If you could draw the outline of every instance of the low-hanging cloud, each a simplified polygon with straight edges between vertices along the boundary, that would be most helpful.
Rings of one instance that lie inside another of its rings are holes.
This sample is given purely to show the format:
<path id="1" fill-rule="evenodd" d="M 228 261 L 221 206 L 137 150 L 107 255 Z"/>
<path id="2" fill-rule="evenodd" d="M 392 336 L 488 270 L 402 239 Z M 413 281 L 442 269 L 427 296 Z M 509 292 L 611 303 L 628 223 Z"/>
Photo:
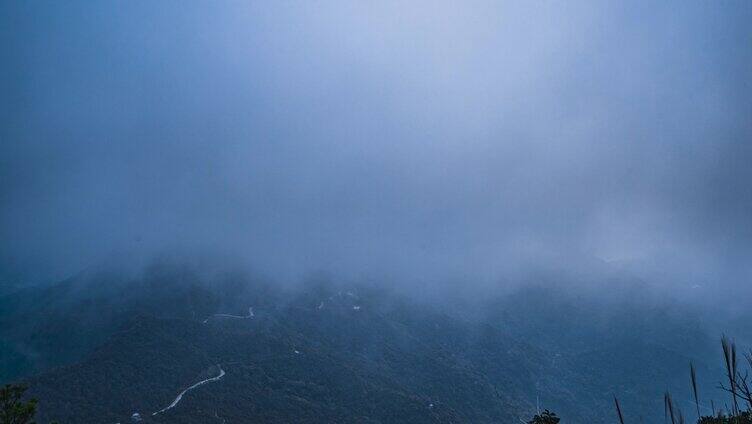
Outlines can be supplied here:
<path id="1" fill-rule="evenodd" d="M 752 264 L 752 51 L 749 47 L 752 6 L 747 2 L 656 4 L 651 2 L 622 4 L 495 2 L 303 2 L 222 2 L 24 3 L 2 5 L 3 94 L 0 163 L 2 267 L 60 278 L 116 252 L 152 253 L 172 249 L 222 249 L 237 254 L 262 271 L 285 278 L 320 269 L 349 274 L 381 273 L 421 278 L 496 279 L 519 255 L 546 258 L 560 254 L 597 258 L 662 279 L 742 288 Z"/>

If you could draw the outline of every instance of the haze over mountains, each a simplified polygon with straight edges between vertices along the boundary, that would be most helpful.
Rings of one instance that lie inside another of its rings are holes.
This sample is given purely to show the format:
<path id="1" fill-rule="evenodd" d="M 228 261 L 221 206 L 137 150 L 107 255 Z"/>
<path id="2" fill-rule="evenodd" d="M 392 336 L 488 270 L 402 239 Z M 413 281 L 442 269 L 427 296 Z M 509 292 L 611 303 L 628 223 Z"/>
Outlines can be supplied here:
<path id="1" fill-rule="evenodd" d="M 691 359 L 698 367 L 700 378 L 710 382 L 723 376 L 717 358 L 715 330 L 700 316 L 668 302 L 646 303 L 635 281 L 610 281 L 609 293 L 573 291 L 555 285 L 525 286 L 504 296 L 424 301 L 367 284 L 339 284 L 322 278 L 288 290 L 258 281 L 240 272 L 199 272 L 193 266 L 167 262 L 156 263 L 132 280 L 120 281 L 110 272 L 90 272 L 47 288 L 26 290 L 2 298 L 3 371 L 30 382 L 30 394 L 41 399 L 40 418 L 71 422 L 126 422 L 136 412 L 144 422 L 441 422 L 512 422 L 531 416 L 539 402 L 564 414 L 574 422 L 612 422 L 609 393 L 618 394 L 632 415 L 660 416 L 662 390 L 669 389 L 688 402 L 687 365 Z M 703 391 L 703 399 L 723 399 L 721 391 Z M 183 390 L 205 380 L 202 384 L 176 399 Z M 177 401 L 174 407 L 152 416 Z"/>
<path id="2" fill-rule="evenodd" d="M 688 400 L 686 368 L 691 358 L 709 388 L 703 399 L 717 398 L 717 340 L 726 332 L 744 348 L 752 341 L 749 308 L 752 291 L 752 57 L 752 3 L 648 2 L 601 3 L 453 2 L 186 3 L 182 1 L 72 2 L 2 2 L 0 10 L 0 274 L 0 382 L 27 382 L 40 401 L 41 422 L 127 422 L 135 411 L 144 422 L 520 422 L 542 407 L 551 407 L 572 422 L 607 422 L 615 393 L 631 416 L 659 417 L 663 390 Z"/>
<path id="3" fill-rule="evenodd" d="M 3 6 L 3 48 L 8 64 L 2 71 L 2 239 L 3 267 L 34 280 L 60 280 L 124 250 L 141 254 L 145 263 L 157 252 L 225 249 L 269 275 L 298 277 L 317 270 L 354 275 L 398 274 L 428 281 L 457 278 L 493 280 L 514 264 L 507 255 L 559 255 L 577 252 L 577 256 L 633 264 L 655 284 L 685 283 L 742 290 L 749 275 L 752 190 L 750 186 L 750 58 L 747 3 L 675 5 L 668 3 L 526 5 L 521 3 L 480 2 L 474 5 L 388 2 L 365 7 L 338 1 L 306 5 L 227 4 L 188 8 L 177 2 L 132 2 L 126 7 L 75 1 L 54 5 L 12 2 Z"/>

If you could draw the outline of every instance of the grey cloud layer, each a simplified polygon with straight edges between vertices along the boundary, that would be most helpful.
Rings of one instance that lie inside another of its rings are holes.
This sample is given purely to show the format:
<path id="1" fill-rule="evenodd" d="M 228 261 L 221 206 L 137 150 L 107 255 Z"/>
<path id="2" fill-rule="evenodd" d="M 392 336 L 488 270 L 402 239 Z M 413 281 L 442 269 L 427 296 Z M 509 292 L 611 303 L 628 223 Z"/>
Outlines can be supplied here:
<path id="1" fill-rule="evenodd" d="M 448 277 L 495 278 L 519 252 L 535 256 L 565 251 L 660 272 L 666 278 L 738 283 L 749 277 L 752 252 L 752 92 L 751 6 L 747 3 L 585 4 L 472 3 L 466 4 L 383 2 L 367 5 L 348 2 L 292 4 L 130 2 L 107 4 L 3 4 L 4 65 L 0 176 L 3 267 L 30 268 L 62 276 L 115 251 L 157 251 L 174 248 L 220 248 L 236 252 L 270 274 L 290 275 L 318 268 L 348 273 L 381 272 L 433 278 Z"/>

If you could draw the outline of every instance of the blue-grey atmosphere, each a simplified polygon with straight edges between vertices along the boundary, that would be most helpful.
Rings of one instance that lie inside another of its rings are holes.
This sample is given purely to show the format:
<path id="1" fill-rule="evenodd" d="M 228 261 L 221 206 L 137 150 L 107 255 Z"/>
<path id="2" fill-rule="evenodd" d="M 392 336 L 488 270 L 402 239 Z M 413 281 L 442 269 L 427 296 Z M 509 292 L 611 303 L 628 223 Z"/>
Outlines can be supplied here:
<path id="1" fill-rule="evenodd" d="M 752 2 L 185 2 L 181 1 L 81 2 L 5 2 L 0 5 L 0 88 L 0 261 L 5 273 L 26 281 L 56 281 L 106 259 L 154 255 L 169 251 L 217 251 L 236 256 L 260 272 L 284 281 L 321 271 L 348 276 L 384 275 L 405 280 L 497 281 L 520 267 L 601 263 L 628 270 L 653 285 L 700 290 L 732 287 L 748 294 L 752 263 Z"/>
<path id="2" fill-rule="evenodd" d="M 668 424 L 752 424 L 752 0 L 682 1 L 499 1 L 177 0 L 79 1 L 1 0 L 0 11 L 0 424 L 333 424 Z"/>

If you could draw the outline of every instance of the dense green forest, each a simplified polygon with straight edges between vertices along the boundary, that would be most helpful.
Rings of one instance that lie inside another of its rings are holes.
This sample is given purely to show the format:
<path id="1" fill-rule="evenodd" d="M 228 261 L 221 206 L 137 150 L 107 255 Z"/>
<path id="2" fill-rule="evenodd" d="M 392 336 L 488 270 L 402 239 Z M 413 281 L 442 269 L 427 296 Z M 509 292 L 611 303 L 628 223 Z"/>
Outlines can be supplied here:
<path id="1" fill-rule="evenodd" d="M 670 390 L 675 420 L 690 420 L 697 408 L 704 416 L 739 415 L 747 410 L 744 356 L 727 340 L 725 344 L 734 379 L 723 386 L 737 393 L 739 407 L 721 400 L 728 392 L 716 389 L 719 376 L 729 373 L 718 359 L 716 337 L 692 311 L 663 302 L 651 306 L 644 298 L 644 287 L 633 281 L 608 281 L 610 289 L 620 295 L 603 297 L 595 290 L 577 292 L 566 287 L 528 285 L 504 296 L 423 300 L 375 286 L 316 281 L 288 291 L 232 272 L 203 277 L 189 269 L 163 263 L 130 280 L 99 273 L 84 274 L 48 287 L 30 288 L 0 297 L 0 339 L 15 355 L 6 355 L 0 383 L 27 384 L 26 399 L 38 398 L 38 422 L 83 423 L 128 422 L 136 412 L 148 423 L 265 422 L 471 422 L 475 423 L 528 422 L 536 413 L 538 422 L 613 423 L 617 418 L 612 395 L 617 396 L 625 422 L 656 422 L 666 404 L 663 393 Z M 218 375 L 220 369 L 227 374 L 186 394 L 178 406 L 158 415 L 151 415 L 169 405 L 183 389 Z M 692 387 L 686 370 L 689 363 L 696 382 Z M 538 403 L 552 412 L 538 411 Z"/>
<path id="2" fill-rule="evenodd" d="M 715 405 L 712 401 L 713 415 L 703 415 L 700 410 L 700 399 L 698 393 L 698 383 L 694 366 L 690 364 L 690 381 L 696 407 L 695 411 L 687 413 L 676 407 L 671 395 L 667 391 L 664 396 L 664 420 L 673 424 L 681 424 L 693 422 L 694 418 L 684 418 L 694 412 L 697 414 L 696 424 L 752 424 L 752 391 L 747 370 L 743 373 L 739 368 L 736 344 L 724 337 L 721 342 L 723 351 L 723 361 L 726 372 L 727 381 L 721 384 L 723 390 L 729 394 L 729 400 L 724 404 L 724 408 L 715 409 Z M 19 385 L 5 385 L 0 391 L 0 424 L 33 424 L 37 408 L 37 399 L 32 399 L 24 401 L 23 397 L 26 387 Z M 557 414 L 548 410 L 544 410 L 533 417 L 527 424 L 557 424 L 562 420 Z M 628 422 L 625 418 L 618 399 L 614 397 L 615 413 L 621 424 Z M 745 363 L 752 369 L 752 351 L 743 355 Z M 640 416 L 639 423 L 644 420 Z"/>

